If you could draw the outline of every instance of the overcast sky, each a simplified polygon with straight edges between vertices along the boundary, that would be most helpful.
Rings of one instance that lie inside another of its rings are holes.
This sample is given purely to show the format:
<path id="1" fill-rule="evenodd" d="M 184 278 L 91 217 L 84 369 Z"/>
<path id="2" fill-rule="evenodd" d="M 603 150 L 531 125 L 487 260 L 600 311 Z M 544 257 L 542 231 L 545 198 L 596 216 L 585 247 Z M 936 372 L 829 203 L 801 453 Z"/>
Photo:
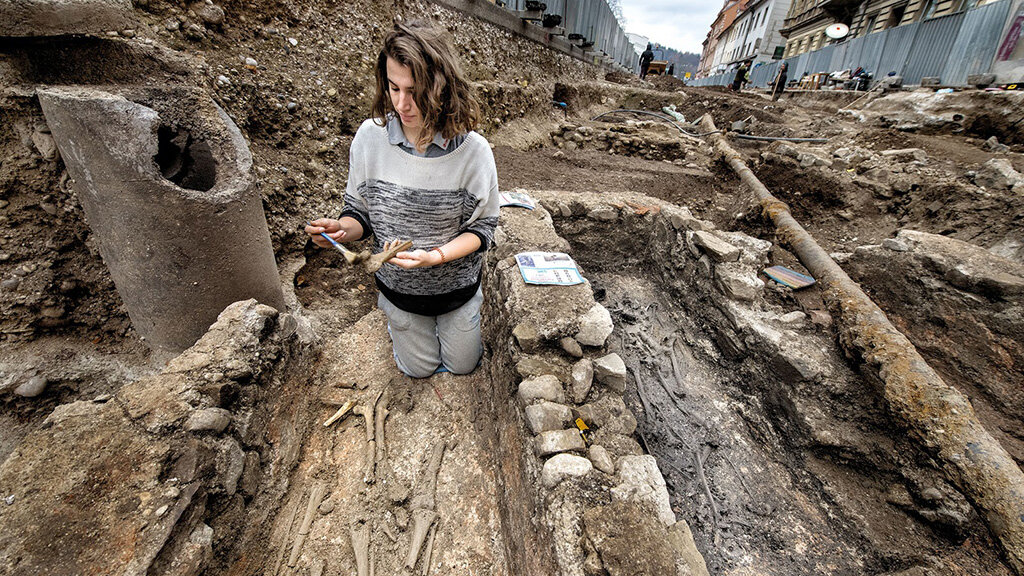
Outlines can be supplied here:
<path id="1" fill-rule="evenodd" d="M 722 4 L 721 0 L 620 0 L 626 22 L 624 31 L 648 37 L 651 42 L 658 43 L 680 51 L 700 54 L 703 42 Z"/>

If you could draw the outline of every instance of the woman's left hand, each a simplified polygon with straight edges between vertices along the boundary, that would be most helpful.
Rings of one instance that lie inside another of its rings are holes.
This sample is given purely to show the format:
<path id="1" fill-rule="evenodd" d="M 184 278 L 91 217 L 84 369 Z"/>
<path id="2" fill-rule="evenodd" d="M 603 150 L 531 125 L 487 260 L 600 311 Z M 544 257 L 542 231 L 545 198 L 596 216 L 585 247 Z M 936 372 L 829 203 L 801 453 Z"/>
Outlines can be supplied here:
<path id="1" fill-rule="evenodd" d="M 439 253 L 435 251 L 427 251 L 420 249 L 411 251 L 399 252 L 389 262 L 399 267 L 406 269 L 410 269 L 435 266 L 441 264 L 441 257 Z"/>

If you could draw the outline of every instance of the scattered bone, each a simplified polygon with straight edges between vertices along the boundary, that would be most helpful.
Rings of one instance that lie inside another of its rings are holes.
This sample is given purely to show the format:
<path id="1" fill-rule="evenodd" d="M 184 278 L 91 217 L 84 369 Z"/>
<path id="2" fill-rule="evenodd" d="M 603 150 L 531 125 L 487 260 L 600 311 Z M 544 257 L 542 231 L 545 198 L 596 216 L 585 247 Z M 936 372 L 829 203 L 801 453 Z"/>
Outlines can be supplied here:
<path id="1" fill-rule="evenodd" d="M 397 536 L 392 529 L 386 522 L 381 525 L 382 530 L 389 539 L 393 542 L 397 542 Z"/>
<path id="2" fill-rule="evenodd" d="M 438 524 L 434 523 L 431 527 L 424 556 L 424 560 L 421 571 L 421 576 L 427 576 L 430 570 L 432 558 L 432 552 Z"/>
<path id="3" fill-rule="evenodd" d="M 390 242 L 385 242 L 384 249 L 381 253 L 375 254 L 365 260 L 364 265 L 367 272 L 374 273 L 379 270 L 382 265 L 393 257 L 398 253 L 407 250 L 413 246 L 412 240 L 401 241 L 395 240 Z"/>
<path id="4" fill-rule="evenodd" d="M 325 490 L 324 484 L 317 482 L 312 488 L 303 519 L 297 536 L 294 542 L 287 566 L 294 568 L 297 562 L 304 541 L 309 532 L 314 516 L 315 512 L 323 497 Z"/>
<path id="5" fill-rule="evenodd" d="M 367 406 L 357 406 L 352 410 L 354 414 L 363 416 L 366 429 L 367 446 L 366 457 L 366 461 L 364 473 L 364 482 L 371 485 L 375 479 L 375 471 L 376 449 L 374 438 L 374 420 L 375 406 L 382 393 L 378 393 L 371 404 Z"/>
<path id="6" fill-rule="evenodd" d="M 371 573 L 369 547 L 369 526 L 363 521 L 359 521 L 350 526 L 350 533 L 353 550 L 356 560 L 357 572 L 358 576 L 370 576 Z"/>
<path id="7" fill-rule="evenodd" d="M 409 551 L 406 560 L 406 567 L 410 570 L 414 569 L 421 548 L 430 528 L 437 516 L 435 506 L 436 483 L 445 449 L 449 447 L 444 442 L 438 442 L 433 448 L 426 469 L 421 477 L 421 482 L 412 500 L 411 506 L 413 510 L 413 525 Z"/>
<path id="8" fill-rule="evenodd" d="M 437 516 L 436 511 L 429 509 L 418 509 L 413 512 L 413 526 L 410 547 L 406 560 L 406 568 L 410 570 L 414 569 L 422 546 L 426 536 Z"/>
<path id="9" fill-rule="evenodd" d="M 285 534 L 283 538 L 277 555 L 277 559 L 271 576 L 277 576 L 284 558 L 285 552 L 287 548 L 287 544 L 291 533 L 291 528 L 294 523 L 299 508 L 299 504 L 297 501 L 292 507 L 288 522 L 285 526 Z"/>
<path id="10" fill-rule="evenodd" d="M 385 421 L 390 412 L 388 411 L 389 395 L 384 394 L 382 399 L 376 407 L 375 429 L 376 441 L 376 455 L 375 459 L 377 463 L 381 463 L 386 457 L 386 449 L 384 429 Z"/>
<path id="11" fill-rule="evenodd" d="M 344 417 L 346 413 L 355 406 L 355 402 L 350 400 L 345 403 L 338 411 L 324 422 L 323 426 L 327 427 Z"/>

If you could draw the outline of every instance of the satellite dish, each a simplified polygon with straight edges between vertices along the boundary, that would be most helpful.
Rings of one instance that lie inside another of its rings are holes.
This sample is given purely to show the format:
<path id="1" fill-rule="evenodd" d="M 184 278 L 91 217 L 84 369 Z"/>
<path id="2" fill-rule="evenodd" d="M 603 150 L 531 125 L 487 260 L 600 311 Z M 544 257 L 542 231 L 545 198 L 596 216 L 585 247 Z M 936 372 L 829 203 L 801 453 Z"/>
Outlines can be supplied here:
<path id="1" fill-rule="evenodd" d="M 843 38 L 849 34 L 849 28 L 846 24 L 838 23 L 829 26 L 825 31 L 826 35 L 830 38 L 834 39 L 838 39 Z"/>

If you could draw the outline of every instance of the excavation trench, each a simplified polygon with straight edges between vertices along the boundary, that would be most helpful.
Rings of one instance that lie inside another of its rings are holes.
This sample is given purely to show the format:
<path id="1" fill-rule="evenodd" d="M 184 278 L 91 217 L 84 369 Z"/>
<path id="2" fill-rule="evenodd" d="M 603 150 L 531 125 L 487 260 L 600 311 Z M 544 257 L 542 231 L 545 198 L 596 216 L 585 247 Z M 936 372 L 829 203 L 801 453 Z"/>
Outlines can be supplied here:
<path id="1" fill-rule="evenodd" d="M 630 371 L 625 400 L 638 421 L 637 438 L 655 456 L 667 482 L 675 514 L 690 525 L 711 573 L 815 574 L 894 573 L 912 569 L 940 569 L 937 573 L 1008 574 L 979 515 L 933 465 L 933 461 L 898 428 L 880 400 L 878 389 L 837 348 L 831 329 L 811 323 L 807 314 L 820 299 L 769 286 L 752 298 L 726 297 L 728 278 L 717 271 L 736 264 L 716 262 L 691 241 L 689 248 L 673 243 L 671 229 L 650 213 L 651 199 L 626 202 L 604 199 L 622 210 L 611 224 L 582 215 L 579 210 L 554 210 L 557 233 L 571 242 L 573 254 L 593 284 L 598 300 L 611 311 L 616 326 L 607 348 L 621 355 Z M 743 248 L 738 264 L 757 270 L 768 264 L 769 244 L 737 233 L 718 234 Z M 544 198 L 548 206 L 573 206 L 578 198 L 562 194 Z"/>

